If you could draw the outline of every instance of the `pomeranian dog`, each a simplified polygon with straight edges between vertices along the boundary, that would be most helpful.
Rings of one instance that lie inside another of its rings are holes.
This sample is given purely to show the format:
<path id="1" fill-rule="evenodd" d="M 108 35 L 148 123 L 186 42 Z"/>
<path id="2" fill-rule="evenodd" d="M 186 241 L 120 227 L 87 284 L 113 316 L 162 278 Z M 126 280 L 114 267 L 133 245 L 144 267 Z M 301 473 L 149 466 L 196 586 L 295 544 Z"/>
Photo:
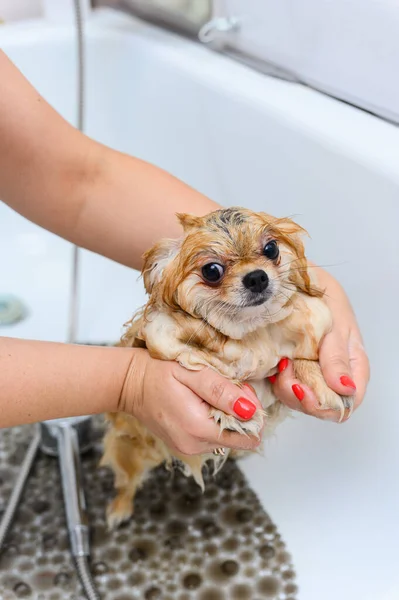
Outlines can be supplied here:
<path id="1" fill-rule="evenodd" d="M 351 413 L 354 399 L 339 396 L 327 386 L 318 363 L 318 352 L 321 340 L 331 327 L 331 314 L 323 299 L 323 292 L 310 274 L 302 240 L 305 230 L 288 218 L 275 218 L 243 208 L 229 208 L 215 211 L 203 217 L 181 214 L 177 215 L 184 231 L 182 237 L 175 240 L 163 239 L 144 255 L 143 280 L 150 300 L 130 322 L 120 345 L 146 347 L 151 356 L 158 359 L 177 361 L 187 369 L 197 370 L 209 367 L 238 384 L 249 382 L 255 390 L 262 406 L 249 421 L 242 421 L 210 407 L 209 415 L 224 429 L 255 435 L 272 433 L 289 411 L 277 400 L 267 378 L 277 372 L 277 366 L 282 356 L 292 359 L 296 377 L 316 392 L 322 408 L 339 410 L 342 419 L 347 409 Z M 114 471 L 117 494 L 107 511 L 108 526 L 114 527 L 132 516 L 134 495 L 150 469 L 164 462 L 168 465 L 176 462 L 203 487 L 202 468 L 209 459 L 213 460 L 217 469 L 228 456 L 229 451 L 199 456 L 178 456 L 131 415 L 119 413 L 108 415 L 109 424 L 102 463 Z"/>

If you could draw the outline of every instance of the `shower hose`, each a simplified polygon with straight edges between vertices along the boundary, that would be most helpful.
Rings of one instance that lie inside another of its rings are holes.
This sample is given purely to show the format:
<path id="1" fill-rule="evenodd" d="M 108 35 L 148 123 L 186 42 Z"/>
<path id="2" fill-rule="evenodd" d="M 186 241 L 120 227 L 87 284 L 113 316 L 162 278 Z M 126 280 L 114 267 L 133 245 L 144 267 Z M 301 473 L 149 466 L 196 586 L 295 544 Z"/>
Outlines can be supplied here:
<path id="1" fill-rule="evenodd" d="M 77 69 L 78 81 L 77 90 L 78 94 L 77 101 L 77 127 L 82 133 L 84 130 L 84 111 L 85 89 L 85 65 L 84 42 L 83 19 L 81 0 L 74 0 L 77 38 Z M 69 343 L 74 343 L 76 339 L 76 334 L 78 315 L 78 288 L 79 266 L 79 248 L 74 245 L 73 250 L 72 283 L 71 289 L 70 310 L 68 339 Z M 84 591 L 89 600 L 100 600 L 100 595 L 96 589 L 90 569 L 87 555 L 74 556 L 77 571 Z"/>

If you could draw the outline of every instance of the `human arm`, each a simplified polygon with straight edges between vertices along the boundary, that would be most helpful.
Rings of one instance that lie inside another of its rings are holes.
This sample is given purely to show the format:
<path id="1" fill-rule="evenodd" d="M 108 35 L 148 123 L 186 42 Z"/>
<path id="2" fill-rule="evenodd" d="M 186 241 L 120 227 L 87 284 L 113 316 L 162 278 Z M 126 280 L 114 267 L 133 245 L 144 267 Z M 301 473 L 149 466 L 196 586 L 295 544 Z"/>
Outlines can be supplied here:
<path id="1" fill-rule="evenodd" d="M 188 372 L 176 363 L 151 359 L 146 351 L 140 349 L 82 346 L 4 338 L 0 338 L 0 428 L 45 420 L 98 413 L 124 411 L 136 417 L 171 447 L 183 454 L 193 454 L 204 453 L 222 445 L 242 449 L 255 449 L 259 440 L 224 431 L 221 436 L 218 426 L 208 418 L 208 402 L 216 406 L 222 405 L 231 413 L 237 399 L 243 397 L 257 404 L 256 397 L 249 388 L 240 389 L 211 370 L 204 375 Z"/>
<path id="2" fill-rule="evenodd" d="M 217 204 L 161 169 L 102 145 L 82 134 L 65 121 L 38 93 L 0 50 L 0 75 L 2 83 L 0 98 L 0 198 L 23 216 L 69 241 L 131 267 L 141 269 L 141 255 L 163 236 L 176 237 L 181 234 L 175 212 L 205 214 L 218 208 Z"/>

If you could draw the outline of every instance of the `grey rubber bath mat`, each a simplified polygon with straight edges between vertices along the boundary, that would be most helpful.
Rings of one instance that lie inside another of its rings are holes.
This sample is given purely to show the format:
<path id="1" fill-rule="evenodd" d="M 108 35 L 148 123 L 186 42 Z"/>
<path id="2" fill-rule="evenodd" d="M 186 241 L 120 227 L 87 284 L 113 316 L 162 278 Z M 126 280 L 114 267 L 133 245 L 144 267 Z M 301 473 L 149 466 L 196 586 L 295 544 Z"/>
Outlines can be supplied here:
<path id="1" fill-rule="evenodd" d="M 94 449 L 82 457 L 86 495 L 92 531 L 92 555 L 91 568 L 102 600 L 291 600 L 297 600 L 298 594 L 292 562 L 275 524 L 271 521 L 235 463 L 229 461 L 215 479 L 207 474 L 205 493 L 177 471 L 170 473 L 162 468 L 156 469 L 136 498 L 134 519 L 114 532 L 107 532 L 104 516 L 106 505 L 113 495 L 113 480 L 109 471 L 97 468 L 101 447 L 102 421 L 96 418 L 96 441 Z M 69 552 L 69 542 L 66 529 L 57 460 L 39 453 L 5 547 L 0 556 L 0 600 L 27 598 L 34 600 L 84 600 Z M 0 431 L 0 513 L 9 496 L 17 470 L 32 435 L 33 427 L 28 426 Z"/>

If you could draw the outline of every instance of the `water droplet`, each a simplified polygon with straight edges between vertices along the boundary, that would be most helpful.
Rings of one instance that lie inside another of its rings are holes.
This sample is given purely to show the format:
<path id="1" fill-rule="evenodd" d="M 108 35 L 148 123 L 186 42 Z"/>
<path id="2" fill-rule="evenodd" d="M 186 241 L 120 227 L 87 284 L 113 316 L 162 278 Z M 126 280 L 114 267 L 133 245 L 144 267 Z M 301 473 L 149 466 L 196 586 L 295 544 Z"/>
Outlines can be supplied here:
<path id="1" fill-rule="evenodd" d="M 190 589 L 196 589 L 201 585 L 202 581 L 201 577 L 198 574 L 194 573 L 190 573 L 185 576 L 183 580 L 183 584 L 185 588 Z"/>
<path id="2" fill-rule="evenodd" d="M 165 540 L 164 545 L 172 550 L 179 549 L 182 547 L 182 543 L 179 536 L 172 536 Z"/>
<path id="3" fill-rule="evenodd" d="M 106 563 L 104 562 L 98 562 L 92 565 L 92 571 L 95 576 L 101 576 L 107 573 L 108 571 L 108 567 Z"/>
<path id="4" fill-rule="evenodd" d="M 248 585 L 242 584 L 240 584 L 235 586 L 232 590 L 232 600 L 252 600 L 253 596 L 252 592 L 252 588 Z"/>
<path id="5" fill-rule="evenodd" d="M 54 579 L 54 585 L 59 586 L 65 586 L 69 584 L 71 580 L 71 577 L 69 573 L 63 572 L 59 572 Z"/>
<path id="6" fill-rule="evenodd" d="M 19 598 L 23 598 L 28 597 L 31 595 L 32 591 L 30 587 L 30 586 L 23 582 L 19 582 L 14 586 L 13 590 L 17 597 Z"/>
<path id="7" fill-rule="evenodd" d="M 205 488 L 204 497 L 207 498 L 212 499 L 217 497 L 219 492 L 217 488 L 215 487 L 210 487 L 206 489 Z"/>
<path id="8" fill-rule="evenodd" d="M 245 576 L 253 580 L 254 579 L 256 579 L 257 575 L 257 570 L 251 567 L 247 567 L 244 572 Z"/>
<path id="9" fill-rule="evenodd" d="M 284 589 L 287 594 L 294 594 L 298 592 L 298 588 L 295 584 L 291 583 L 290 583 L 286 585 Z"/>
<path id="10" fill-rule="evenodd" d="M 129 553 L 129 558 L 134 562 L 143 561 L 150 557 L 154 552 L 154 546 L 151 542 L 146 540 L 138 543 L 132 549 Z"/>
<path id="11" fill-rule="evenodd" d="M 243 508 L 239 510 L 238 510 L 236 514 L 236 518 L 238 522 L 242 523 L 246 523 L 250 521 L 252 519 L 253 515 L 253 511 L 247 508 Z"/>
<path id="12" fill-rule="evenodd" d="M 283 579 L 287 580 L 292 579 L 294 579 L 295 575 L 295 573 L 293 570 L 289 569 L 285 571 L 282 574 Z"/>
<path id="13" fill-rule="evenodd" d="M 266 545 L 262 545 L 259 549 L 259 553 L 262 558 L 266 559 L 270 559 L 274 557 L 275 553 L 275 551 L 273 547 L 269 545 L 265 544 Z"/>
<path id="14" fill-rule="evenodd" d="M 208 538 L 216 536 L 220 534 L 221 533 L 221 529 L 219 527 L 214 521 L 208 519 L 202 520 L 204 519 L 200 520 L 196 523 L 197 527 L 201 530 L 203 535 Z"/>
<path id="15" fill-rule="evenodd" d="M 143 584 L 145 580 L 145 576 L 142 572 L 138 571 L 139 572 L 133 573 L 128 577 L 128 584 L 135 587 L 135 586 L 139 586 Z"/>
<path id="16" fill-rule="evenodd" d="M 122 581 L 119 579 L 114 577 L 114 578 L 109 579 L 107 582 L 107 586 L 108 590 L 113 591 L 118 589 L 122 587 Z"/>
<path id="17" fill-rule="evenodd" d="M 240 554 L 240 560 L 244 562 L 248 562 L 252 561 L 254 557 L 253 552 L 246 550 Z"/>
<path id="18" fill-rule="evenodd" d="M 119 548 L 111 546 L 105 553 L 105 558 L 110 562 L 115 562 L 121 560 L 122 554 L 121 550 Z"/>
<path id="19" fill-rule="evenodd" d="M 257 587 L 259 591 L 267 597 L 271 597 L 272 598 L 278 594 L 280 586 L 279 582 L 276 578 L 272 577 L 262 577 L 258 582 Z"/>
<path id="20" fill-rule="evenodd" d="M 238 539 L 234 538 L 228 538 L 223 544 L 223 548 L 224 550 L 232 552 L 236 550 L 239 546 L 239 544 Z"/>
<path id="21" fill-rule="evenodd" d="M 166 532 L 170 535 L 181 535 L 182 533 L 186 532 L 187 528 L 186 524 L 183 523 L 179 521 L 171 521 L 167 526 L 166 528 Z"/>
<path id="22" fill-rule="evenodd" d="M 156 587 L 150 587 L 145 593 L 144 598 L 147 600 L 157 600 L 161 598 L 161 593 L 162 595 L 161 589 Z"/>
<path id="23" fill-rule="evenodd" d="M 229 576 L 233 576 L 236 575 L 239 569 L 239 566 L 237 562 L 232 560 L 225 560 L 220 566 L 221 571 L 225 574 Z"/>
<path id="24" fill-rule="evenodd" d="M 214 544 L 208 544 L 204 546 L 204 553 L 210 556 L 215 556 L 217 553 L 218 549 L 216 545 Z"/>
<path id="25" fill-rule="evenodd" d="M 20 571 L 29 571 L 33 569 L 33 563 L 29 561 L 24 561 L 20 563 L 18 567 Z"/>
<path id="26" fill-rule="evenodd" d="M 234 483 L 234 480 L 232 474 L 227 472 L 228 471 L 221 471 L 218 475 L 216 479 L 217 483 L 221 488 L 225 490 L 229 490 L 233 487 Z"/>
<path id="27" fill-rule="evenodd" d="M 42 545 L 45 550 L 50 550 L 54 548 L 57 544 L 57 535 L 54 533 L 47 533 L 42 536 Z"/>
<path id="28" fill-rule="evenodd" d="M 199 600 L 222 600 L 226 599 L 224 593 L 216 588 L 209 588 L 205 590 L 204 590 L 202 594 L 199 596 Z"/>
<path id="29" fill-rule="evenodd" d="M 287 552 L 280 552 L 277 556 L 277 561 L 281 564 L 286 563 L 290 563 L 291 561 L 291 557 L 289 553 Z"/>

